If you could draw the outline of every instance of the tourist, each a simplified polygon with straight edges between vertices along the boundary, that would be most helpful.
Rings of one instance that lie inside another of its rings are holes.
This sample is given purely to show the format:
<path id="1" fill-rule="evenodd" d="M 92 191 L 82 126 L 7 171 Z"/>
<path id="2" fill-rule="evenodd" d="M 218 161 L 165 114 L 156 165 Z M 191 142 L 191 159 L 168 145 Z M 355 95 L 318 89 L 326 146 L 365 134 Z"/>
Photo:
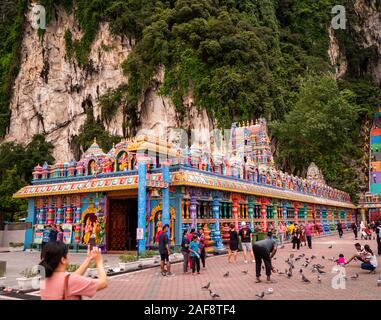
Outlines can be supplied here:
<path id="1" fill-rule="evenodd" d="M 350 263 L 351 261 L 355 259 L 359 260 L 363 262 L 366 262 L 365 258 L 367 253 L 366 252 L 364 248 L 360 243 L 357 243 L 353 246 L 355 246 L 357 252 L 346 262 L 346 265 Z"/>
<path id="2" fill-rule="evenodd" d="M 186 273 L 188 272 L 188 267 L 189 249 L 189 245 L 190 243 L 188 237 L 189 234 L 189 230 L 184 230 L 183 235 L 181 246 L 181 250 L 183 257 L 183 272 Z"/>
<path id="3" fill-rule="evenodd" d="M 354 221 L 351 226 L 353 232 L 355 237 L 355 240 L 359 239 L 358 238 L 358 230 L 357 225 Z"/>
<path id="4" fill-rule="evenodd" d="M 167 224 L 163 226 L 163 231 L 161 234 L 159 238 L 159 251 L 161 258 L 161 264 L 160 262 L 161 270 L 161 274 L 164 276 L 169 276 L 173 275 L 170 270 L 170 265 L 169 258 L 170 254 L 169 239 L 168 235 L 169 225 Z M 166 265 L 166 270 L 165 268 Z"/>
<path id="5" fill-rule="evenodd" d="M 190 255 L 192 260 L 192 275 L 195 275 L 196 267 L 197 269 L 197 274 L 200 274 L 200 250 L 198 238 L 197 234 L 194 234 L 191 242 L 189 246 Z"/>
<path id="6" fill-rule="evenodd" d="M 57 227 L 54 223 L 51 227 L 51 230 L 49 234 L 49 241 L 53 241 L 56 242 L 57 240 L 57 233 L 58 235 Z"/>
<path id="7" fill-rule="evenodd" d="M 292 239 L 292 236 L 295 228 L 295 224 L 293 223 L 291 223 L 288 228 L 290 238 Z"/>
<path id="8" fill-rule="evenodd" d="M 81 266 L 74 272 L 70 274 L 65 272 L 69 264 L 68 247 L 62 242 L 50 241 L 45 247 L 43 258 L 40 264 L 45 269 L 45 279 L 41 280 L 41 285 L 40 292 L 42 300 L 80 300 L 82 296 L 93 297 L 97 291 L 101 290 L 107 287 L 107 277 L 104 269 L 103 260 L 100 248 L 94 248 L 91 251 L 89 246 L 87 256 Z M 98 272 L 98 279 L 93 279 L 83 276 L 90 264 L 93 259 L 96 264 Z"/>
<path id="9" fill-rule="evenodd" d="M 296 247 L 298 251 L 300 248 L 300 232 L 299 227 L 296 223 L 295 226 L 293 229 L 293 233 L 291 234 L 293 246 L 293 251 L 296 251 L 295 248 Z"/>
<path id="10" fill-rule="evenodd" d="M 59 226 L 58 229 L 57 238 L 57 242 L 64 242 L 64 235 L 62 227 L 63 226 Z"/>
<path id="11" fill-rule="evenodd" d="M 42 234 L 41 252 L 40 258 L 41 256 L 41 260 L 42 260 L 43 252 L 46 245 L 50 240 L 50 231 L 51 233 L 50 225 L 45 225 Z"/>
<path id="12" fill-rule="evenodd" d="M 204 270 L 205 268 L 206 253 L 205 248 L 205 238 L 204 229 L 202 228 L 200 228 L 199 233 L 199 243 L 200 253 L 200 257 L 203 267 Z"/>
<path id="13" fill-rule="evenodd" d="M 346 262 L 345 258 L 343 254 L 339 254 L 339 257 L 337 261 L 337 265 L 344 267 L 346 263 Z"/>
<path id="14" fill-rule="evenodd" d="M 301 225 L 299 231 L 300 229 L 300 240 L 301 246 L 306 246 L 306 241 L 305 230 L 303 225 Z M 303 242 L 303 245 L 302 244 Z"/>
<path id="15" fill-rule="evenodd" d="M 365 225 L 363 221 L 361 221 L 360 224 L 360 236 L 362 240 L 363 238 L 366 239 L 366 234 L 364 230 L 365 229 Z"/>
<path id="16" fill-rule="evenodd" d="M 241 224 L 242 228 L 239 232 L 239 236 L 241 237 L 241 245 L 242 245 L 244 260 L 246 264 L 247 262 L 247 254 L 250 253 L 252 260 L 253 264 L 255 262 L 254 258 L 254 254 L 252 250 L 252 234 L 251 230 L 247 226 L 246 222 L 242 221 Z"/>
<path id="17" fill-rule="evenodd" d="M 272 234 L 270 231 L 268 234 L 268 239 L 257 241 L 253 244 L 253 250 L 255 258 L 256 264 L 256 283 L 261 282 L 260 278 L 261 274 L 262 260 L 264 261 L 267 279 L 267 282 L 274 283 L 271 279 L 271 271 L 275 271 L 272 265 L 271 259 L 275 256 L 277 250 L 277 246 L 276 241 L 272 238 Z"/>
<path id="18" fill-rule="evenodd" d="M 308 248 L 311 249 L 312 249 L 312 231 L 314 227 L 314 225 L 310 222 L 308 222 L 305 228 L 305 233 L 308 245 Z"/>
<path id="19" fill-rule="evenodd" d="M 381 232 L 380 234 L 381 230 L 381 225 L 380 221 L 377 221 L 375 229 L 376 236 L 377 248 L 378 255 L 381 255 L 381 236 L 380 238 Z"/>
<path id="20" fill-rule="evenodd" d="M 277 236 L 279 240 L 279 243 L 283 248 L 284 244 L 286 228 L 284 224 L 282 223 L 284 222 L 279 222 L 277 229 Z"/>
<path id="21" fill-rule="evenodd" d="M 338 222 L 337 225 L 338 235 L 339 233 L 339 238 L 342 238 L 343 234 L 343 229 L 342 224 L 339 220 Z"/>
<path id="22" fill-rule="evenodd" d="M 361 269 L 370 271 L 370 273 L 375 273 L 375 269 L 377 268 L 378 262 L 377 264 L 377 259 L 375 255 L 371 249 L 370 249 L 369 245 L 365 245 L 364 248 L 364 249 L 366 253 L 364 261 L 361 265 Z"/>
<path id="23" fill-rule="evenodd" d="M 191 230 L 189 234 L 188 235 L 188 239 L 189 243 L 191 242 L 196 231 L 195 228 L 191 228 Z M 192 269 L 192 259 L 189 259 L 189 268 Z"/>
<path id="24" fill-rule="evenodd" d="M 229 264 L 231 261 L 231 257 L 233 254 L 234 260 L 235 263 L 236 261 L 238 249 L 238 234 L 236 230 L 235 231 L 235 227 L 234 223 L 231 223 L 230 226 L 229 236 L 230 235 L 229 241 L 228 260 Z"/>

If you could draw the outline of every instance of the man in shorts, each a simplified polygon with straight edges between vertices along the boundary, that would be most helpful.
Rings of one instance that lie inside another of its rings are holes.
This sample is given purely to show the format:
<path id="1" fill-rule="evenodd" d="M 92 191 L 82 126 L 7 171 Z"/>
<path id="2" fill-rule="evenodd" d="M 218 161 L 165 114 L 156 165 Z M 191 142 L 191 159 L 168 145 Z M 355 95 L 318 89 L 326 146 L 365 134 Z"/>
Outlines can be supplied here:
<path id="1" fill-rule="evenodd" d="M 246 222 L 242 221 L 241 224 L 242 227 L 240 231 L 239 230 L 239 235 L 241 238 L 241 244 L 242 246 L 245 263 L 247 263 L 247 253 L 250 252 L 252 259 L 253 264 L 255 262 L 254 255 L 252 248 L 252 233 L 250 229 L 250 228 L 247 227 Z"/>
<path id="2" fill-rule="evenodd" d="M 169 276 L 173 275 L 170 271 L 170 267 L 169 258 L 170 252 L 168 232 L 169 226 L 167 223 L 163 228 L 163 232 L 160 234 L 159 239 L 159 251 L 161 258 L 161 264 L 160 262 L 161 270 L 161 274 L 164 276 Z M 166 264 L 166 268 L 165 270 L 165 266 Z"/>

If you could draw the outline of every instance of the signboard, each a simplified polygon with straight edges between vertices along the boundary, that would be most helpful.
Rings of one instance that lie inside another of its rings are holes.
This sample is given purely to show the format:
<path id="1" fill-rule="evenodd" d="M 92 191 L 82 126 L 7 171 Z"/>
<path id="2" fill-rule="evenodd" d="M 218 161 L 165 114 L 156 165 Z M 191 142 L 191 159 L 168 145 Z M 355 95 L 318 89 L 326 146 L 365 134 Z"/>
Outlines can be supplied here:
<path id="1" fill-rule="evenodd" d="M 33 243 L 37 244 L 41 244 L 43 239 L 43 235 L 44 225 L 42 224 L 37 224 L 35 225 L 34 234 L 34 238 Z"/>
<path id="2" fill-rule="evenodd" d="M 137 228 L 137 234 L 136 232 L 137 236 L 136 239 L 139 240 L 143 240 L 144 238 L 144 232 L 143 228 Z"/>
<path id="3" fill-rule="evenodd" d="M 62 224 L 63 234 L 64 234 L 63 239 L 64 243 L 67 244 L 71 244 L 72 232 L 72 224 Z"/>

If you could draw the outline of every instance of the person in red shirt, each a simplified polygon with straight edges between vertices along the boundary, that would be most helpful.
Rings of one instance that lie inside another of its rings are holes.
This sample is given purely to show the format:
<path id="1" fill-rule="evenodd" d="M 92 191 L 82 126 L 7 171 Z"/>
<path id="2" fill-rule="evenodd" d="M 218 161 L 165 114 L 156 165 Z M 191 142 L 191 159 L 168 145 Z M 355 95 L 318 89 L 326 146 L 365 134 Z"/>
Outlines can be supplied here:
<path id="1" fill-rule="evenodd" d="M 310 249 L 312 249 L 312 231 L 314 227 L 314 226 L 315 225 L 310 222 L 309 221 L 305 227 L 305 235 L 307 239 L 308 247 Z"/>

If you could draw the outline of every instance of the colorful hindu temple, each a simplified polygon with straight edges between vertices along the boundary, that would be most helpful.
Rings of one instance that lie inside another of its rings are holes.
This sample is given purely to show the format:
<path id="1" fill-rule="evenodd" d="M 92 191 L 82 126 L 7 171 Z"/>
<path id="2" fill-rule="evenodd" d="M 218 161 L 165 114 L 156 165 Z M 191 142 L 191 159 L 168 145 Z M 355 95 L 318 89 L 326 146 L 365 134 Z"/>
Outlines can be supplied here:
<path id="1" fill-rule="evenodd" d="M 340 220 L 347 226 L 355 219 L 355 207 L 350 201 L 349 195 L 328 186 L 316 165 L 311 164 L 306 178 L 290 175 L 275 168 L 265 119 L 239 124 L 234 124 L 230 134 L 231 148 L 227 148 L 214 139 L 212 148 L 195 142 L 190 148 L 170 144 L 152 135 L 140 135 L 130 141 L 121 141 L 106 154 L 95 141 L 77 162 L 38 165 L 34 168 L 32 184 L 19 190 L 13 197 L 29 199 L 27 222 L 31 222 L 32 227 L 26 231 L 25 248 L 41 243 L 43 225 L 54 223 L 63 225 L 65 242 L 72 248 L 84 248 L 92 236 L 104 251 L 112 252 L 136 250 L 137 244 L 140 252 L 158 246 L 154 239 L 164 224 L 169 224 L 172 246 L 180 246 L 183 229 L 204 227 L 208 251 L 221 250 L 228 239 L 228 224 L 234 223 L 238 230 L 241 221 L 246 221 L 253 229 L 265 231 L 276 226 L 280 222 L 313 222 L 319 226 L 319 232 L 329 233 Z M 138 233 L 142 237 L 137 240 Z"/>
<path id="2" fill-rule="evenodd" d="M 379 108 L 374 117 L 370 131 L 369 144 L 369 188 L 368 192 L 360 196 L 359 205 L 363 222 L 364 221 L 372 221 L 381 219 L 381 108 Z"/>

